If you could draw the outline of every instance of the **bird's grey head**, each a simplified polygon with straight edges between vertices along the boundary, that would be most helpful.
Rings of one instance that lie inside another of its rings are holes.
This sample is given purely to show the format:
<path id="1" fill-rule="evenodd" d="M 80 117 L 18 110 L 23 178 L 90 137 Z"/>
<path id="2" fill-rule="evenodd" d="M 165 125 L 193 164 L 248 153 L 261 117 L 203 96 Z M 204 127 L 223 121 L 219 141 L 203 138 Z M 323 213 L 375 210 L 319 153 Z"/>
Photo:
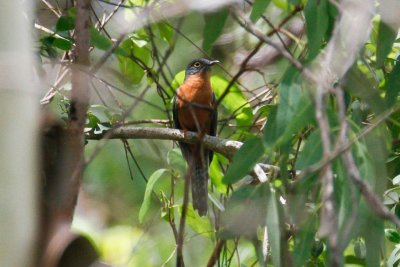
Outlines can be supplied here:
<path id="1" fill-rule="evenodd" d="M 203 58 L 197 58 L 189 63 L 186 68 L 185 76 L 185 80 L 189 75 L 193 75 L 199 73 L 206 72 L 211 70 L 211 66 L 220 62 L 217 60 L 210 60 Z"/>

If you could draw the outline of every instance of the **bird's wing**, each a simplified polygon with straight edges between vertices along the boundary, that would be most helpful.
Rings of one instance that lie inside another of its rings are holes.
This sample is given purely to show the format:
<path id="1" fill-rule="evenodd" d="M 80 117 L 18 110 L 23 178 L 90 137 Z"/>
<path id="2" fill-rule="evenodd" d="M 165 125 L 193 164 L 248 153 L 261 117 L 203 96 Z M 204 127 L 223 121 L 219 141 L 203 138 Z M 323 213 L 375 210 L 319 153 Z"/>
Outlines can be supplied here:
<path id="1" fill-rule="evenodd" d="M 182 131 L 182 127 L 179 121 L 178 114 L 178 92 L 179 88 L 178 88 L 173 98 L 173 105 L 172 109 L 173 117 L 174 128 L 177 129 L 181 129 Z M 190 151 L 188 148 L 189 145 L 183 142 L 178 142 L 183 156 L 188 162 L 190 158 Z"/>
<path id="2" fill-rule="evenodd" d="M 174 128 L 178 129 L 182 129 L 178 119 L 178 105 L 177 101 L 178 96 L 177 96 L 179 88 L 178 88 L 173 98 L 173 107 L 172 105 L 173 118 Z"/>

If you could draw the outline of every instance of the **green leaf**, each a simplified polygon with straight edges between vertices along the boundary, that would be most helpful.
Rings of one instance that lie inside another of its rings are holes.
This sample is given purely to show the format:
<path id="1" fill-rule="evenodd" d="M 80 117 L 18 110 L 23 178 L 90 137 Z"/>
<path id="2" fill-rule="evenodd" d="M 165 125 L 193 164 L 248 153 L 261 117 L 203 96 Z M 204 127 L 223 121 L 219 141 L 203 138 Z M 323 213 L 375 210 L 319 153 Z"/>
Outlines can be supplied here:
<path id="1" fill-rule="evenodd" d="M 67 39 L 57 38 L 55 38 L 52 44 L 56 47 L 62 50 L 67 51 L 72 49 L 73 45 L 72 41 Z"/>
<path id="2" fill-rule="evenodd" d="M 214 155 L 213 159 L 210 165 L 210 178 L 212 183 L 217 189 L 220 193 L 225 194 L 226 194 L 227 190 L 227 186 L 223 183 L 223 178 L 224 176 L 220 166 L 219 157 L 215 155 Z"/>
<path id="3" fill-rule="evenodd" d="M 392 29 L 391 27 L 381 20 L 379 24 L 377 41 L 376 62 L 376 63 L 378 67 L 382 67 L 385 61 L 387 56 L 390 52 L 397 35 L 397 32 Z"/>
<path id="4" fill-rule="evenodd" d="M 205 51 L 209 51 L 214 43 L 216 41 L 223 31 L 223 28 L 226 22 L 229 13 L 227 9 L 223 9 L 219 11 L 214 13 L 210 13 L 206 15 L 205 16 L 205 24 L 203 34 L 203 48 Z"/>
<path id="5" fill-rule="evenodd" d="M 230 114 L 237 114 L 236 119 L 236 123 L 240 126 L 248 126 L 252 124 L 253 119 L 253 115 L 251 107 L 244 95 L 237 85 L 233 85 L 230 89 L 229 93 L 225 97 L 222 101 L 222 105 L 227 109 Z M 223 94 L 229 83 L 230 82 L 218 76 L 211 76 L 211 84 L 214 91 L 216 95 L 217 99 Z"/>
<path id="6" fill-rule="evenodd" d="M 46 36 L 42 38 L 41 37 L 40 41 L 43 45 L 47 46 L 51 46 L 53 43 L 55 39 L 55 37 L 53 36 Z"/>
<path id="7" fill-rule="evenodd" d="M 161 22 L 157 24 L 157 25 L 161 38 L 168 43 L 171 44 L 172 39 L 174 34 L 173 29 L 164 22 Z"/>
<path id="8" fill-rule="evenodd" d="M 318 218 L 314 215 L 307 214 L 309 215 L 305 220 L 303 224 L 299 226 L 299 230 L 295 237 L 294 241 L 293 254 L 293 262 L 294 262 L 293 266 L 303 266 L 304 262 L 311 256 L 312 248 L 315 241 L 314 240 L 317 229 L 317 224 Z"/>
<path id="9" fill-rule="evenodd" d="M 368 106 L 372 111 L 378 114 L 382 113 L 387 108 L 381 96 L 379 91 L 374 87 L 375 82 L 359 70 L 355 64 L 350 70 L 347 75 L 345 87 L 346 92 L 354 96 L 361 98 Z"/>
<path id="10" fill-rule="evenodd" d="M 108 38 L 99 32 L 96 28 L 92 27 L 91 27 L 90 31 L 91 37 L 91 44 L 95 47 L 101 50 L 107 50 L 111 48 L 112 46 L 112 41 Z"/>
<path id="11" fill-rule="evenodd" d="M 289 7 L 288 2 L 287 0 L 272 0 L 272 1 L 276 7 L 280 8 L 280 9 L 285 11 L 288 10 Z"/>
<path id="12" fill-rule="evenodd" d="M 287 125 L 291 122 L 297 111 L 299 107 L 300 101 L 302 94 L 299 78 L 299 74 L 298 70 L 293 67 L 289 67 L 283 76 L 282 81 L 279 87 L 279 103 L 276 118 L 276 135 L 281 136 L 284 132 Z"/>
<path id="13" fill-rule="evenodd" d="M 100 123 L 100 122 L 99 118 L 92 113 L 90 112 L 88 112 L 87 115 L 86 123 L 86 127 L 90 128 L 94 128 L 97 127 L 98 123 Z"/>
<path id="14" fill-rule="evenodd" d="M 399 244 L 400 242 L 400 235 L 397 230 L 388 228 L 386 229 L 385 230 L 385 235 L 388 240 L 396 244 Z"/>
<path id="15" fill-rule="evenodd" d="M 314 240 L 314 242 L 311 249 L 311 256 L 315 259 L 319 257 L 319 255 L 321 255 L 324 249 L 324 245 L 322 241 L 318 240 Z"/>
<path id="16" fill-rule="evenodd" d="M 305 14 L 307 33 L 308 44 L 309 50 L 308 58 L 311 59 L 315 58 L 318 54 L 325 41 L 325 34 L 328 29 L 329 25 L 329 18 L 327 0 L 309 0 L 304 10 Z"/>
<path id="17" fill-rule="evenodd" d="M 282 145 L 286 143 L 292 139 L 293 135 L 301 131 L 306 126 L 311 124 L 315 124 L 315 118 L 314 107 L 309 97 L 305 95 L 300 99 L 297 109 L 291 119 L 288 123 L 283 133 L 277 141 L 277 146 Z"/>
<path id="18" fill-rule="evenodd" d="M 303 1 L 301 0 L 287 0 L 289 4 L 296 5 L 301 3 Z"/>
<path id="19" fill-rule="evenodd" d="M 71 7 L 71 8 L 67 10 L 67 12 L 68 16 L 72 17 L 75 21 L 76 17 L 76 13 L 77 15 L 76 7 Z"/>
<path id="20" fill-rule="evenodd" d="M 145 46 L 149 43 L 149 38 L 147 34 L 144 32 L 140 31 L 138 32 L 129 34 L 128 39 L 132 41 L 135 45 L 141 48 Z"/>
<path id="21" fill-rule="evenodd" d="M 109 118 L 107 115 L 108 108 L 102 105 L 98 104 L 95 104 L 90 106 L 89 111 L 94 114 L 98 119 L 99 117 L 100 122 L 106 122 L 110 119 Z"/>
<path id="22" fill-rule="evenodd" d="M 357 153 L 356 162 L 359 169 L 361 175 L 370 185 L 377 193 L 381 195 L 385 191 L 386 183 L 381 183 L 381 177 L 387 177 L 386 160 L 388 155 L 387 153 L 387 149 L 391 144 L 391 137 L 386 126 L 384 125 L 378 126 L 364 138 L 363 143 L 360 142 L 355 144 L 356 152 Z"/>
<path id="23" fill-rule="evenodd" d="M 141 47 L 136 44 L 132 39 L 127 39 L 119 46 L 127 56 L 118 55 L 119 66 L 122 73 L 124 75 L 125 81 L 135 84 L 139 84 L 145 74 L 144 70 L 135 62 L 128 56 L 134 56 L 146 64 L 147 64 L 150 58 L 150 54 L 149 50 L 145 47 Z"/>
<path id="24" fill-rule="evenodd" d="M 147 183 L 144 197 L 139 213 L 139 222 L 143 224 L 144 217 L 148 211 L 150 206 L 151 201 L 151 195 L 153 191 L 153 188 L 156 182 L 168 172 L 170 171 L 166 169 L 160 169 L 156 171 L 150 176 L 150 177 Z"/>
<path id="25" fill-rule="evenodd" d="M 40 39 L 40 40 L 45 48 L 50 49 L 58 48 L 62 50 L 67 51 L 71 49 L 73 45 L 73 40 L 69 38 L 65 38 L 60 36 L 54 37 L 56 36 L 47 36 Z"/>
<path id="26" fill-rule="evenodd" d="M 91 38 L 91 45 L 92 45 L 97 48 L 104 51 L 109 50 L 113 45 L 113 44 L 112 40 L 102 34 L 100 31 L 93 27 L 92 26 L 90 30 Z M 120 47 L 116 47 L 114 51 L 112 52 L 114 53 L 121 56 L 127 56 L 128 54 Z"/>
<path id="27" fill-rule="evenodd" d="M 264 152 L 264 147 L 261 138 L 253 138 L 246 141 L 242 146 L 236 153 L 233 158 L 232 163 L 230 164 L 226 174 L 222 181 L 226 184 L 232 184 L 239 180 L 249 173 L 257 162 Z"/>
<path id="28" fill-rule="evenodd" d="M 364 216 L 357 216 L 354 223 L 352 223 L 354 209 L 359 207 L 361 197 L 359 191 L 353 190 L 353 185 L 350 178 L 348 176 L 348 169 L 344 166 L 342 161 L 338 159 L 338 160 L 333 161 L 333 171 L 336 175 L 334 188 L 337 193 L 337 197 L 339 205 L 338 215 L 339 227 L 339 232 L 346 231 L 343 229 L 348 229 L 350 223 L 352 225 L 352 229 L 348 235 L 342 237 L 342 241 L 343 246 L 347 246 L 353 238 L 359 236 L 359 225 L 366 223 Z"/>
<path id="29" fill-rule="evenodd" d="M 366 246 L 366 259 L 367 267 L 380 266 L 380 262 L 381 254 L 384 238 L 384 225 L 382 220 L 372 213 L 369 207 L 365 207 L 365 209 L 369 209 L 368 213 L 366 213 L 368 223 L 367 227 L 364 227 L 364 238 Z"/>
<path id="30" fill-rule="evenodd" d="M 255 238 L 259 226 L 264 226 L 266 221 L 267 203 L 266 197 L 268 193 L 269 187 L 267 184 L 262 184 L 257 186 L 249 185 L 242 186 L 237 190 L 233 192 L 226 205 L 226 211 L 222 213 L 221 222 L 221 231 L 219 232 L 219 236 L 224 239 L 230 239 L 239 236 L 251 238 Z"/>
<path id="31" fill-rule="evenodd" d="M 271 0 L 255 0 L 250 17 L 250 19 L 254 22 L 256 22 L 263 14 L 265 10 L 268 6 L 270 4 Z"/>
<path id="32" fill-rule="evenodd" d="M 144 71 L 139 65 L 129 58 L 125 57 L 118 57 L 119 65 L 121 71 L 124 76 L 127 80 L 128 81 L 134 84 L 139 84 L 142 79 L 144 75 Z"/>
<path id="33" fill-rule="evenodd" d="M 266 147 L 271 148 L 272 148 L 278 138 L 276 127 L 276 116 L 278 108 L 277 106 L 273 106 L 267 119 L 267 121 L 264 128 L 264 140 Z"/>
<path id="34" fill-rule="evenodd" d="M 386 103 L 388 107 L 392 107 L 396 102 L 400 89 L 400 62 L 397 62 L 394 66 L 392 72 L 387 75 L 386 82 L 386 95 L 385 97 Z M 400 59 L 400 57 L 397 58 Z"/>
<path id="35" fill-rule="evenodd" d="M 360 266 L 366 266 L 365 260 L 364 259 L 360 259 L 353 255 L 349 255 L 345 256 L 345 263 L 349 264 L 349 266 L 359 265 Z"/>
<path id="36" fill-rule="evenodd" d="M 322 156 L 322 148 L 320 136 L 320 131 L 321 130 L 317 129 L 310 135 L 306 142 L 303 149 L 300 151 L 297 162 L 296 163 L 296 170 L 302 170 L 317 162 L 321 160 Z"/>
<path id="37" fill-rule="evenodd" d="M 57 32 L 73 30 L 75 27 L 75 19 L 70 16 L 61 16 L 58 20 L 56 24 L 56 30 Z"/>
<path id="38" fill-rule="evenodd" d="M 179 86 L 183 84 L 185 76 L 185 72 L 184 70 L 179 72 L 175 75 L 175 76 L 171 84 L 174 90 L 176 90 L 180 87 Z"/>
<path id="39" fill-rule="evenodd" d="M 276 197 L 275 191 L 271 190 L 268 200 L 266 220 L 267 229 L 269 240 L 271 247 L 272 260 L 275 266 L 281 266 L 281 254 L 280 250 L 281 246 L 280 242 L 281 240 L 279 220 L 279 214 Z"/>
<path id="40" fill-rule="evenodd" d="M 213 237 L 215 231 L 208 217 L 204 216 L 200 217 L 200 216 L 193 208 L 191 204 L 189 204 L 187 209 L 186 218 L 186 222 L 195 232 L 200 234 L 209 238 Z M 182 206 L 179 206 L 179 211 L 181 215 L 182 213 Z"/>

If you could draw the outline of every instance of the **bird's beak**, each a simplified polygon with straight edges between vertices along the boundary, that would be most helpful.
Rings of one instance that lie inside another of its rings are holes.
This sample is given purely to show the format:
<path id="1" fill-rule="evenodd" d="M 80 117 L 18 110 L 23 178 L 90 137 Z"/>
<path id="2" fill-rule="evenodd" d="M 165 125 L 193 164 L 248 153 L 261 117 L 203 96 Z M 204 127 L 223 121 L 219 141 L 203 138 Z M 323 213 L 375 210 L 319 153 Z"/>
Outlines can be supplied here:
<path id="1" fill-rule="evenodd" d="M 210 60 L 208 65 L 211 66 L 220 62 L 219 60 Z"/>

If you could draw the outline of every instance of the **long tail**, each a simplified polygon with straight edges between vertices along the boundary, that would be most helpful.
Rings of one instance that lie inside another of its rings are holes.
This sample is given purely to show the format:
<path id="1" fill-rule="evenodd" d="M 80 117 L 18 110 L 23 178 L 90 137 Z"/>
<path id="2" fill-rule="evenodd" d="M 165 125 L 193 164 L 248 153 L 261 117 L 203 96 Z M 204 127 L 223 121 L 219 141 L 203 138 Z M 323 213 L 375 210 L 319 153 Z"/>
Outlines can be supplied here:
<path id="1" fill-rule="evenodd" d="M 209 176 L 208 171 L 208 164 L 202 164 L 201 160 L 200 162 L 195 160 L 192 165 L 191 182 L 193 206 L 195 210 L 197 210 L 200 216 L 204 216 L 207 214 L 208 192 L 208 180 Z"/>

